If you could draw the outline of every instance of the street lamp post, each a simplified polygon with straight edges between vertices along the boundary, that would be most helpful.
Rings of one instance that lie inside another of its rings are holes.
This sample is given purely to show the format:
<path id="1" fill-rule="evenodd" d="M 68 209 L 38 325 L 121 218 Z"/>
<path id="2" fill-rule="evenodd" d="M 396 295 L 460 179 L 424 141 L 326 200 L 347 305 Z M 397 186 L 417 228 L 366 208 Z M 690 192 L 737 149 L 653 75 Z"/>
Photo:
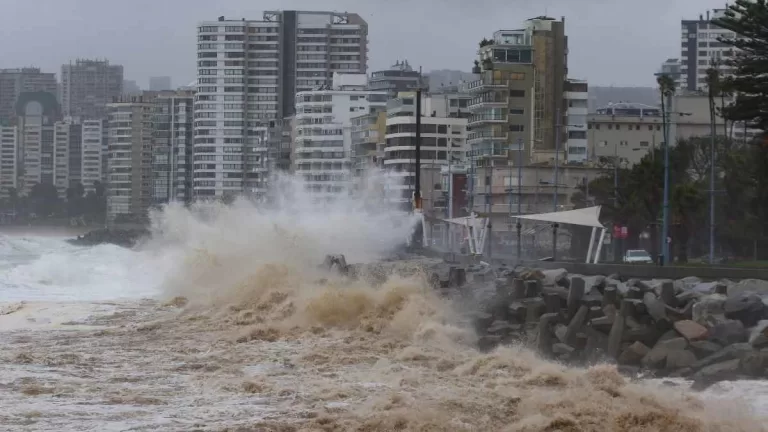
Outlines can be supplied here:
<path id="1" fill-rule="evenodd" d="M 553 200 L 554 208 L 554 212 L 558 212 L 558 200 L 559 168 L 560 137 L 561 127 L 560 108 L 556 110 L 555 144 L 555 155 L 554 178 L 554 196 Z M 552 260 L 556 262 L 557 248 L 557 244 L 558 224 L 554 222 L 553 227 L 553 230 Z"/>
<path id="2" fill-rule="evenodd" d="M 523 143 L 522 139 L 518 139 L 517 160 L 517 185 L 516 189 L 517 195 L 517 216 L 521 216 L 522 186 L 522 159 Z M 509 208 L 508 212 L 510 233 L 511 233 L 512 223 L 512 199 L 515 188 L 512 187 L 512 164 L 510 158 L 509 163 Z M 516 247 L 517 251 L 516 256 L 518 263 L 521 261 L 521 223 L 518 217 L 516 224 L 516 232 L 517 236 Z M 510 152 L 512 148 L 512 145 L 510 145 Z"/>
<path id="3" fill-rule="evenodd" d="M 670 73 L 657 73 L 662 99 L 663 109 L 664 145 L 664 178 L 663 201 L 661 244 L 661 252 L 659 262 L 660 266 L 664 266 L 669 256 L 669 244 L 668 240 L 669 232 L 669 191 L 670 187 L 669 180 L 669 160 L 671 117 L 673 96 L 675 85 L 674 79 Z"/>

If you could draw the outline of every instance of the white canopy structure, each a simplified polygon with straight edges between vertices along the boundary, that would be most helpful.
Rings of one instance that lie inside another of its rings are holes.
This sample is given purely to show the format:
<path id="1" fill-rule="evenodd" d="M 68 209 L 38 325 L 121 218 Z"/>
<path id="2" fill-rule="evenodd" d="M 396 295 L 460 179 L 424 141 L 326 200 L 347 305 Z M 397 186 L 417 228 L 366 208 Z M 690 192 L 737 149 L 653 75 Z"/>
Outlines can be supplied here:
<path id="1" fill-rule="evenodd" d="M 478 218 L 476 214 L 472 212 L 471 216 L 449 219 L 441 219 L 445 222 L 449 224 L 449 226 L 457 226 L 463 228 L 463 237 L 467 244 L 469 253 L 473 255 L 481 254 L 484 249 L 485 240 L 487 235 L 487 231 L 489 220 L 488 218 Z"/>
<path id="2" fill-rule="evenodd" d="M 592 227 L 592 231 L 590 241 L 586 262 L 589 263 L 594 245 L 595 235 L 599 228 L 601 232 L 593 262 L 597 263 L 599 258 L 602 246 L 606 233 L 605 227 L 599 222 L 600 206 L 595 206 L 586 208 L 560 212 L 553 212 L 529 215 L 512 216 L 518 219 L 530 220 L 553 223 L 564 224 L 568 224 Z"/>

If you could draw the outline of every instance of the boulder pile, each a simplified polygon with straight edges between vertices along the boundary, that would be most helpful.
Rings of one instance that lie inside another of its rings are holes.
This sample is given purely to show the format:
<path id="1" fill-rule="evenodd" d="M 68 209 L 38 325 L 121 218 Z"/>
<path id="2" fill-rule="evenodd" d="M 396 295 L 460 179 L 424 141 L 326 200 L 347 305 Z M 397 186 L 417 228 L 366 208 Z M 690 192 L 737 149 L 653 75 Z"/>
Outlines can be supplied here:
<path id="1" fill-rule="evenodd" d="M 74 239 L 68 240 L 68 243 L 79 246 L 93 246 L 101 244 L 112 244 L 128 248 L 135 246 L 139 240 L 149 234 L 147 230 L 133 229 L 99 229 L 87 233 Z"/>
<path id="2" fill-rule="evenodd" d="M 622 278 L 618 275 L 604 276 L 571 275 L 565 270 L 542 270 L 523 268 L 492 269 L 488 264 L 461 269 L 451 268 L 449 277 L 439 277 L 438 287 L 463 286 L 463 291 L 491 292 L 481 303 L 473 318 L 479 337 L 479 348 L 486 351 L 500 344 L 523 343 L 533 347 L 545 356 L 568 363 L 585 364 L 604 361 L 617 363 L 626 373 L 650 372 L 655 376 L 684 377 L 692 379 L 697 387 L 702 388 L 721 380 L 768 378 L 768 282 L 756 280 L 706 282 L 694 277 L 677 280 L 643 280 Z"/>

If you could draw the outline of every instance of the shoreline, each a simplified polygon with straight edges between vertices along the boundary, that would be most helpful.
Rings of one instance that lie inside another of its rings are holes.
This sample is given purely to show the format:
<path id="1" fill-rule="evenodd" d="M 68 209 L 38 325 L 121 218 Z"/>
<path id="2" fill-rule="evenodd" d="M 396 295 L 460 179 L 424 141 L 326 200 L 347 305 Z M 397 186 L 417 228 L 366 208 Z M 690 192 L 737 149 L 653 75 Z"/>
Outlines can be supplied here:
<path id="1" fill-rule="evenodd" d="M 100 227 L 95 226 L 82 227 L 60 226 L 41 226 L 5 225 L 0 225 L 0 235 L 17 236 L 35 236 L 58 237 L 75 237 L 83 235 Z"/>

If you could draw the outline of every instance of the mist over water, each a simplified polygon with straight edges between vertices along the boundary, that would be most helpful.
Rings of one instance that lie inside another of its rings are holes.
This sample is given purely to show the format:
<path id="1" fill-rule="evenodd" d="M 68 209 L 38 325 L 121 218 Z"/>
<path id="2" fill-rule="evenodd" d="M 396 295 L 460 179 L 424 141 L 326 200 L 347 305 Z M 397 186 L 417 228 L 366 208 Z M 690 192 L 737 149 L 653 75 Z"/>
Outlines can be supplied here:
<path id="1" fill-rule="evenodd" d="M 78 430 L 333 431 L 750 431 L 766 430 L 759 413 L 752 410 L 750 400 L 738 400 L 731 387 L 715 403 L 653 382 L 632 382 L 605 364 L 577 370 L 543 360 L 524 348 L 505 347 L 483 355 L 474 348 L 475 336 L 466 322 L 464 305 L 437 296 L 418 273 L 412 276 L 390 276 L 386 281 L 348 280 L 318 268 L 327 254 L 345 254 L 349 262 L 374 262 L 404 243 L 418 220 L 393 209 L 384 198 L 386 178 L 371 178 L 365 189 L 331 202 L 319 202 L 305 192 L 301 181 L 281 177 L 278 197 L 268 205 L 239 201 L 230 206 L 199 204 L 190 209 L 173 205 L 153 215 L 153 238 L 131 251 L 112 247 L 74 248 L 58 240 L 23 239 L 6 242 L 20 258 L 0 283 L 0 301 L 29 295 L 48 301 L 67 300 L 66 308 L 91 308 L 92 315 L 40 329 L 2 330 L 17 315 L 39 319 L 58 310 L 50 303 L 42 309 L 28 304 L 0 318 L 0 428 L 60 431 Z M 154 301 L 123 300 L 110 302 L 108 309 L 82 305 L 110 297 L 154 297 Z"/>

